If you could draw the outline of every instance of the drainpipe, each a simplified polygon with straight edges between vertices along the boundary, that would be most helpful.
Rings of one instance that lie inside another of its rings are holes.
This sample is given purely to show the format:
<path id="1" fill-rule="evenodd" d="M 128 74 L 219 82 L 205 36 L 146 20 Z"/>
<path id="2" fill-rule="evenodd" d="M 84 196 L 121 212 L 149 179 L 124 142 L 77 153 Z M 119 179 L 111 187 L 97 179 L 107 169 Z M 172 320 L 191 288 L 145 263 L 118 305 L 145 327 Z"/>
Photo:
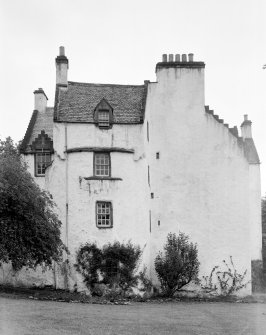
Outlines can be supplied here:
<path id="1" fill-rule="evenodd" d="M 67 134 L 67 125 L 65 122 L 65 156 L 66 154 L 65 174 L 66 178 L 65 183 L 66 205 L 65 203 L 66 208 L 65 211 L 66 209 L 65 215 L 66 213 L 66 223 L 65 240 L 65 244 L 68 249 L 69 245 L 69 226 L 68 207 L 69 198 L 68 189 L 68 155 L 67 151 L 68 147 L 68 144 L 67 139 L 68 141 Z M 66 252 L 66 259 L 65 276 L 65 280 L 66 288 L 69 289 L 68 267 L 69 265 L 68 252 L 67 254 Z"/>

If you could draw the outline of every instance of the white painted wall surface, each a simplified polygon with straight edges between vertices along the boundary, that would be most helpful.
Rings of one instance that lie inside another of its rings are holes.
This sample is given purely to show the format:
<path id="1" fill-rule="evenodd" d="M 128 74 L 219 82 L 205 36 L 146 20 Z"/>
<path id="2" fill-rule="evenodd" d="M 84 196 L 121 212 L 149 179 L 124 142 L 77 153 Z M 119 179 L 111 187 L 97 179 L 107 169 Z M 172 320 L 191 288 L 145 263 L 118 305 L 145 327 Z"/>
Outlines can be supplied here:
<path id="1" fill-rule="evenodd" d="M 145 157 L 142 137 L 143 125 L 113 125 L 112 129 L 102 130 L 91 124 L 55 124 L 54 131 L 54 142 L 55 152 L 53 165 L 49 167 L 46 179 L 47 186 L 53 195 L 58 207 L 60 217 L 63 223 L 62 235 L 66 244 L 66 235 L 68 235 L 68 246 L 71 253 L 70 259 L 72 264 L 75 263 L 76 252 L 80 245 L 89 241 L 96 241 L 99 246 L 116 240 L 126 242 L 130 240 L 135 244 L 139 244 L 143 249 L 142 264 L 149 264 L 149 241 L 150 237 L 149 214 L 147 203 L 148 192 L 146 190 L 148 184 Z M 117 147 L 125 149 L 134 149 L 134 153 L 111 152 L 111 176 L 123 180 L 87 180 L 83 178 L 93 177 L 93 152 L 79 152 L 64 154 L 67 139 L 67 149 L 86 147 L 99 147 L 104 148 Z M 96 228 L 96 201 L 111 201 L 113 209 L 113 227 L 104 229 Z M 68 181 L 67 185 L 69 210 L 68 221 L 68 234 L 66 234 L 66 213 L 65 209 L 66 199 L 66 160 L 68 167 Z M 71 285 L 77 284 L 82 287 L 81 278 L 73 271 L 71 281 Z"/>

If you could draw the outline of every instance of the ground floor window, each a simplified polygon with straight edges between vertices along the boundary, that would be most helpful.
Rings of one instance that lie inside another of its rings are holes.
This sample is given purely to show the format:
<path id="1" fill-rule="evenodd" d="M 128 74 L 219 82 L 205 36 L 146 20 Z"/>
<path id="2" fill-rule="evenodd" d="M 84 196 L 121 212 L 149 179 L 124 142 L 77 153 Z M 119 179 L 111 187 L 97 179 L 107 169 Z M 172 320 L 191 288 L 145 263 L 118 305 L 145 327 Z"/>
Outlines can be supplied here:
<path id="1" fill-rule="evenodd" d="M 112 227 L 113 222 L 112 221 L 112 206 L 111 202 L 99 201 L 97 201 L 96 204 L 96 226 L 99 228 L 108 228 Z"/>
<path id="2" fill-rule="evenodd" d="M 35 172 L 36 176 L 44 176 L 46 167 L 50 164 L 51 160 L 51 153 L 49 152 L 42 151 L 35 153 Z"/>

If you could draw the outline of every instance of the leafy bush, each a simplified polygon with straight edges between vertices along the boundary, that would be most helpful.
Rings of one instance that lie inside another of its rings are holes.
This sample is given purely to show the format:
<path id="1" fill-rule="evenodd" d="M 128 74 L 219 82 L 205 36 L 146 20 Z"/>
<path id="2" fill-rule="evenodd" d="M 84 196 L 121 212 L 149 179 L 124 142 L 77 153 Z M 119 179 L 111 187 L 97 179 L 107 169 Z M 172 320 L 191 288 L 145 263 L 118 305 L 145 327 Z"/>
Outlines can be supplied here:
<path id="1" fill-rule="evenodd" d="M 225 264 L 226 270 L 224 271 L 219 271 L 220 266 L 215 266 L 212 270 L 210 276 L 203 276 L 203 280 L 201 286 L 205 291 L 209 292 L 213 292 L 222 296 L 228 296 L 232 295 L 241 289 L 246 287 L 250 281 L 244 282 L 247 273 L 246 269 L 243 274 L 238 273 L 234 265 L 233 260 L 231 255 L 230 257 L 230 265 L 227 264 L 225 260 L 223 260 L 224 266 Z"/>
<path id="2" fill-rule="evenodd" d="M 137 284 L 138 277 L 136 274 L 137 267 L 142 253 L 139 246 L 134 246 L 130 241 L 126 244 L 115 242 L 113 244 L 109 243 L 105 245 L 100 250 L 95 243 L 86 243 L 85 245 L 81 246 L 77 253 L 77 263 L 75 264 L 77 271 L 81 273 L 88 288 L 91 289 L 92 293 L 98 294 L 104 291 L 100 286 L 95 284 L 103 284 L 108 285 L 109 289 L 118 287 L 124 291 Z"/>
<path id="3" fill-rule="evenodd" d="M 173 296 L 174 293 L 193 280 L 197 279 L 199 268 L 198 254 L 197 245 L 189 241 L 189 237 L 183 233 L 180 232 L 178 236 L 176 234 L 170 233 L 168 234 L 166 243 L 164 246 L 164 254 L 160 251 L 155 260 L 155 269 L 162 288 L 164 294 L 168 296 Z"/>
<path id="4" fill-rule="evenodd" d="M 139 246 L 134 246 L 130 241 L 126 244 L 121 243 L 117 242 L 112 243 L 114 244 L 109 243 L 103 246 L 102 252 L 103 256 L 103 260 L 101 270 L 103 277 L 103 283 L 112 285 L 116 284 L 124 290 L 137 284 L 137 280 L 136 271 L 142 252 Z"/>

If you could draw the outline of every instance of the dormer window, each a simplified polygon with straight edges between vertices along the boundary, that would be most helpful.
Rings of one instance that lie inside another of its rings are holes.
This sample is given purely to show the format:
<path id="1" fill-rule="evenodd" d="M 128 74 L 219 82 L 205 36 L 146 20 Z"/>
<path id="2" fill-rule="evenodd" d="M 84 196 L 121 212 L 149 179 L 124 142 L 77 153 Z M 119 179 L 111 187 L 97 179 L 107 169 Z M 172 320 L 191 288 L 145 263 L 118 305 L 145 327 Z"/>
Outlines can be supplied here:
<path id="1" fill-rule="evenodd" d="M 113 109 L 106 99 L 103 98 L 96 107 L 94 113 L 94 119 L 96 123 L 97 123 L 99 128 L 106 129 L 110 128 L 112 126 L 113 116 Z"/>
<path id="2" fill-rule="evenodd" d="M 105 128 L 110 126 L 110 112 L 107 110 L 99 110 L 98 113 L 98 126 L 101 127 Z"/>

